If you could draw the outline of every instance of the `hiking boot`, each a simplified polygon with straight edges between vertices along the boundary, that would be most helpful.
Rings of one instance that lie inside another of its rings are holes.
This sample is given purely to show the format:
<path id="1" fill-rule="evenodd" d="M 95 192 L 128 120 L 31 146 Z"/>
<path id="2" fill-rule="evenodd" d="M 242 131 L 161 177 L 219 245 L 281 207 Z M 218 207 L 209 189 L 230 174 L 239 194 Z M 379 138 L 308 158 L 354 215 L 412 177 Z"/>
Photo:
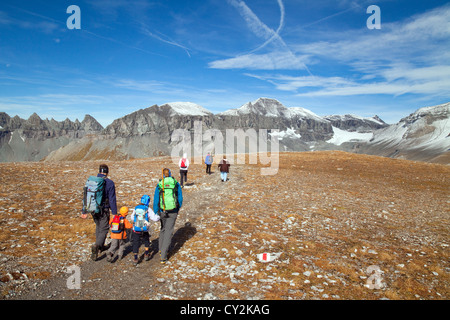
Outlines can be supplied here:
<path id="1" fill-rule="evenodd" d="M 91 260 L 96 261 L 97 259 L 99 248 L 96 244 L 94 244 L 91 249 Z"/>
<path id="2" fill-rule="evenodd" d="M 104 245 L 100 247 L 99 248 L 100 253 L 105 251 L 109 249 L 111 245 L 111 243 L 106 244 L 108 245 Z"/>
<path id="3" fill-rule="evenodd" d="M 165 263 L 169 260 L 165 259 L 161 259 L 160 263 L 163 264 L 167 264 Z"/>
<path id="4" fill-rule="evenodd" d="M 150 255 L 147 251 L 147 253 L 145 253 L 144 258 L 145 256 L 145 261 L 149 261 L 150 259 Z"/>

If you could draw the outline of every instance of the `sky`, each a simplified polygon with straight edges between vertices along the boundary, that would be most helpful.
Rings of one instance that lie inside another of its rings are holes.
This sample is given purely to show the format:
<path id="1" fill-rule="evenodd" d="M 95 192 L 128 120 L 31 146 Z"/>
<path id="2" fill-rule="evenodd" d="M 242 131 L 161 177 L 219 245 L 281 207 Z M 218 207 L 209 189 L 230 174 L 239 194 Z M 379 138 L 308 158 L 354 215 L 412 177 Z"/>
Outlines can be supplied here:
<path id="1" fill-rule="evenodd" d="M 366 117 L 377 115 L 388 123 L 395 123 L 422 107 L 450 102 L 450 5 L 447 1 L 427 0 L 313 1 L 293 0 L 80 0 L 1 0 L 0 5 L 0 111 L 26 119 L 35 112 L 43 119 L 82 119 L 89 113 L 105 127 L 116 119 L 143 108 L 178 101 L 188 101 L 201 105 L 215 114 L 263 97 L 276 99 L 287 107 L 303 107 L 321 116 L 336 114 L 354 114 Z M 78 6 L 79 11 L 67 10 L 72 5 Z"/>

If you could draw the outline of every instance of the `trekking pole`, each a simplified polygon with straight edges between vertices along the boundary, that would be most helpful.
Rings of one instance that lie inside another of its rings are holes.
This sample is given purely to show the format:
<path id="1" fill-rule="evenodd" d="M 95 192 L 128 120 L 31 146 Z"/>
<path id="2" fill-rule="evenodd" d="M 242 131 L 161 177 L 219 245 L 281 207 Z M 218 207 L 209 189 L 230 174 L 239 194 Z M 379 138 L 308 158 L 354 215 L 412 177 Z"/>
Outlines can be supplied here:
<path id="1" fill-rule="evenodd" d="M 86 185 L 83 189 L 83 199 L 82 214 L 86 214 L 87 197 L 87 188 Z"/>

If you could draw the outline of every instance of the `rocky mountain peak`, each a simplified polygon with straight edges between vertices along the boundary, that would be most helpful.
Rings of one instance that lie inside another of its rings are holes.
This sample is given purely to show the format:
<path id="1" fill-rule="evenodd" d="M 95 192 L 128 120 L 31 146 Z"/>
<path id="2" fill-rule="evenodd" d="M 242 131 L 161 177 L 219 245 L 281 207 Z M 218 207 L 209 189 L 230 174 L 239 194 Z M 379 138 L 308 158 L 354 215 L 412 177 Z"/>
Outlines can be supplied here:
<path id="1" fill-rule="evenodd" d="M 87 114 L 86 114 L 82 122 L 81 123 L 82 128 L 87 132 L 98 132 L 104 129 L 102 125 L 94 118 L 91 115 Z"/>
<path id="2" fill-rule="evenodd" d="M 332 115 L 323 117 L 327 120 L 330 121 L 333 126 L 337 128 L 349 131 L 365 132 L 369 132 L 374 130 L 383 128 L 389 126 L 384 121 L 377 116 L 369 117 L 362 117 L 355 115 L 349 114 L 344 115 Z"/>
<path id="3" fill-rule="evenodd" d="M 25 125 L 26 127 L 32 129 L 43 129 L 44 125 L 43 120 L 36 114 L 38 113 L 34 113 L 26 120 Z"/>
<path id="4" fill-rule="evenodd" d="M 220 115 L 236 116 L 243 115 L 253 114 L 258 115 L 269 117 L 275 117 L 286 116 L 286 113 L 289 109 L 275 99 L 265 98 L 260 98 L 252 102 L 248 102 L 240 107 L 236 109 L 231 109 L 219 114 Z"/>
<path id="5" fill-rule="evenodd" d="M 172 103 L 167 103 L 162 106 L 168 106 L 172 109 L 173 113 L 180 115 L 195 116 L 203 116 L 212 115 L 212 113 L 206 109 L 199 105 L 191 102 L 170 102 Z"/>
<path id="6" fill-rule="evenodd" d="M 406 117 L 399 121 L 408 124 L 412 123 L 420 119 L 425 119 L 429 123 L 437 120 L 450 118 L 450 102 L 448 103 L 442 104 L 434 106 L 420 108 L 413 113 Z"/>

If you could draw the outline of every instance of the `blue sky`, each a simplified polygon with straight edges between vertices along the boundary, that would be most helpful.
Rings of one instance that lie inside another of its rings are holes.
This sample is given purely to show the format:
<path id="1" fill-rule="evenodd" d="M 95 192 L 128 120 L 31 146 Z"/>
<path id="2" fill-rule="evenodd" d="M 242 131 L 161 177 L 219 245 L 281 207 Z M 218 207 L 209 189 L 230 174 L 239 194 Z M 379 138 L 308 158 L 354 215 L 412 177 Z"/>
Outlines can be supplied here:
<path id="1" fill-rule="evenodd" d="M 447 1 L 375 0 L 368 1 L 238 0 L 157 0 L 31 1 L 1 0 L 0 5 L 0 110 L 27 119 L 34 111 L 43 118 L 82 120 L 85 114 L 93 115 L 104 127 L 116 119 L 139 109 L 176 101 L 190 101 L 201 105 L 216 114 L 262 97 L 275 98 L 288 107 L 304 107 L 320 115 L 352 113 L 363 116 L 378 115 L 388 123 L 394 123 L 421 107 L 450 102 L 450 6 Z M 381 29 L 369 29 L 366 23 L 371 14 L 366 12 L 370 4 L 380 7 Z M 77 5 L 81 11 L 80 29 L 68 29 L 66 22 L 72 14 L 65 12 L 70 5 Z"/>

